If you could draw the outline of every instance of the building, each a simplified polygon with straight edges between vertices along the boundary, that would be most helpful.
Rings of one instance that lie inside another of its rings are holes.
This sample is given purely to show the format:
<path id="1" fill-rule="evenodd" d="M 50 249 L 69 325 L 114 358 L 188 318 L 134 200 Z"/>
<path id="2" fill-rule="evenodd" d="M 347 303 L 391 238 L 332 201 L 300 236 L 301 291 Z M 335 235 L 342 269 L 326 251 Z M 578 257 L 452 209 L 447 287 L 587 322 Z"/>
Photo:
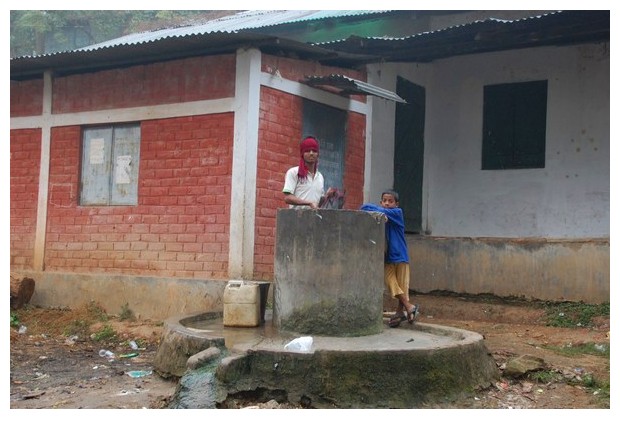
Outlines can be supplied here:
<path id="1" fill-rule="evenodd" d="M 346 209 L 356 209 L 364 201 L 377 201 L 382 188 L 397 188 L 407 217 L 414 292 L 443 291 L 597 303 L 609 301 L 610 161 L 610 58 L 609 11 L 249 11 L 200 25 L 136 34 L 70 52 L 11 59 L 11 232 L 10 243 L 11 269 L 34 278 L 37 285 L 32 302 L 46 306 L 75 306 L 95 299 L 112 312 L 126 305 L 148 319 L 221 308 L 223 288 L 229 279 L 272 280 L 276 210 L 286 207 L 281 196 L 284 172 L 298 161 L 297 144 L 304 133 L 315 133 L 323 142 L 320 165 L 329 183 L 347 190 Z"/>

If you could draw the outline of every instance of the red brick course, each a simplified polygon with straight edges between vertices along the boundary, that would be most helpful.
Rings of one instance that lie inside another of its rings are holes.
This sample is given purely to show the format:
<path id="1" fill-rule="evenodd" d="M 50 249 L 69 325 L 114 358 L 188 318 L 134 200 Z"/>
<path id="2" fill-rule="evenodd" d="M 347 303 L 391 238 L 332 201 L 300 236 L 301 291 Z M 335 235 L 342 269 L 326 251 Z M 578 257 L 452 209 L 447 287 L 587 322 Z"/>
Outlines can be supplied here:
<path id="1" fill-rule="evenodd" d="M 43 99 L 43 79 L 33 79 L 35 80 L 21 81 L 11 81 L 10 85 L 10 116 L 15 117 L 41 115 L 42 113 Z"/>
<path id="2" fill-rule="evenodd" d="M 12 268 L 21 269 L 33 269 L 34 246 L 36 224 L 41 148 L 41 129 L 24 129 L 22 130 L 11 130 L 10 135 L 10 263 Z"/>
<path id="3" fill-rule="evenodd" d="M 235 56 L 231 54 L 209 57 L 198 57 L 138 66 L 56 78 L 53 83 L 53 113 L 63 113 L 133 107 L 224 98 L 234 96 Z"/>

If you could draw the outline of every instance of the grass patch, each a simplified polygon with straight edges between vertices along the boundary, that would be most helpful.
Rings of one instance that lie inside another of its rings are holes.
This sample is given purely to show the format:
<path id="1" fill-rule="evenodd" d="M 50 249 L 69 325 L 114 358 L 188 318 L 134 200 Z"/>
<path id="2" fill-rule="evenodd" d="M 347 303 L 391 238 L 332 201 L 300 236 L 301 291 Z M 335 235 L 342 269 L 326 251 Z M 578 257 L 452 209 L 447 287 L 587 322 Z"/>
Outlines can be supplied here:
<path id="1" fill-rule="evenodd" d="M 87 337 L 89 334 L 89 330 L 90 324 L 88 321 L 81 319 L 71 320 L 64 328 L 63 331 L 63 335 L 68 336 L 72 336 L 76 335 L 79 337 Z"/>
<path id="2" fill-rule="evenodd" d="M 596 399 L 601 402 L 605 408 L 609 408 L 610 402 L 610 385 L 609 381 L 603 381 L 599 380 L 589 373 L 584 374 L 580 377 L 569 379 L 565 378 L 561 373 L 551 370 L 543 370 L 532 372 L 527 374 L 527 379 L 534 382 L 542 384 L 557 383 L 565 383 L 577 386 L 582 386 L 598 398 Z"/>
<path id="3" fill-rule="evenodd" d="M 546 384 L 553 382 L 560 382 L 564 381 L 562 375 L 554 371 L 548 370 L 540 370 L 542 371 L 537 371 L 526 374 L 528 379 L 534 382 Z"/>
<path id="4" fill-rule="evenodd" d="M 547 326 L 558 327 L 592 327 L 593 319 L 598 316 L 609 317 L 610 313 L 610 307 L 609 303 L 597 304 L 588 304 L 581 302 L 547 302 L 543 304 L 546 313 L 545 320 Z"/>
<path id="5" fill-rule="evenodd" d="M 110 340 L 115 338 L 116 337 L 116 333 L 112 327 L 110 325 L 106 324 L 98 331 L 92 334 L 91 337 L 93 340 L 98 342 L 101 341 Z"/>
<path id="6" fill-rule="evenodd" d="M 606 357 L 608 360 L 610 357 L 610 347 L 608 343 L 599 344 L 591 342 L 580 344 L 570 344 L 562 346 L 544 346 L 544 348 L 555 351 L 557 353 L 569 357 L 587 354 L 590 355 Z"/>

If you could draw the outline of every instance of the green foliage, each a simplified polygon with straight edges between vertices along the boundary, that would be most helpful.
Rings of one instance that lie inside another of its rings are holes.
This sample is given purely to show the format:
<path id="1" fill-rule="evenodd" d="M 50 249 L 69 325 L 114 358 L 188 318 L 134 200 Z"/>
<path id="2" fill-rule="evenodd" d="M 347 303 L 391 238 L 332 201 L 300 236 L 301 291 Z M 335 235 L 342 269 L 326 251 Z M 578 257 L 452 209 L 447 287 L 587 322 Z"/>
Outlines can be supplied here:
<path id="1" fill-rule="evenodd" d="M 532 381 L 545 384 L 553 382 L 558 382 L 562 381 L 562 375 L 554 371 L 548 370 L 543 370 L 539 371 L 532 372 L 527 374 L 527 378 Z"/>
<path id="2" fill-rule="evenodd" d="M 553 346 L 545 346 L 545 348 L 552 350 L 562 355 L 567 356 L 575 356 L 587 354 L 592 355 L 605 357 L 609 359 L 610 357 L 610 349 L 609 344 L 598 344 L 591 342 L 587 343 L 579 344 L 575 345 L 571 344 L 565 345 L 561 347 Z"/>
<path id="3" fill-rule="evenodd" d="M 527 377 L 531 381 L 543 384 L 567 382 L 572 385 L 578 385 L 584 387 L 597 396 L 598 400 L 604 403 L 606 408 L 609 408 L 610 392 L 610 385 L 609 381 L 601 381 L 597 379 L 590 373 L 586 373 L 581 376 L 569 380 L 565 378 L 558 372 L 550 370 L 540 370 L 528 374 Z"/>
<path id="4" fill-rule="evenodd" d="M 110 325 L 106 324 L 98 331 L 92 334 L 91 337 L 93 340 L 98 342 L 101 341 L 110 340 L 115 338 L 116 337 L 116 333 L 112 327 Z"/>
<path id="5" fill-rule="evenodd" d="M 546 325 L 556 327 L 587 327 L 591 326 L 593 318 L 597 316 L 604 316 L 608 317 L 610 313 L 610 308 L 609 303 L 599 304 L 588 304 L 581 302 L 561 302 L 559 303 L 545 303 L 546 317 Z"/>
<path id="6" fill-rule="evenodd" d="M 122 321 L 126 321 L 124 320 L 131 321 L 135 321 L 136 319 L 135 315 L 132 309 L 129 308 L 128 303 L 124 303 L 126 304 L 122 305 L 121 310 L 119 314 L 119 320 Z"/>
<path id="7" fill-rule="evenodd" d="M 10 318 L 10 326 L 12 327 L 16 327 L 20 326 L 20 321 L 18 315 L 12 312 L 11 311 Z"/>
<path id="8" fill-rule="evenodd" d="M 163 28 L 180 26 L 199 19 L 203 21 L 235 13 L 236 11 L 169 10 L 165 11 L 147 10 L 10 10 L 10 58 L 29 55 L 39 55 L 72 50 L 102 42 L 133 33 Z"/>
<path id="9" fill-rule="evenodd" d="M 81 319 L 77 319 L 70 322 L 63 330 L 63 335 L 67 336 L 71 336 L 76 335 L 79 337 L 87 337 L 89 334 L 89 329 L 90 323 Z"/>

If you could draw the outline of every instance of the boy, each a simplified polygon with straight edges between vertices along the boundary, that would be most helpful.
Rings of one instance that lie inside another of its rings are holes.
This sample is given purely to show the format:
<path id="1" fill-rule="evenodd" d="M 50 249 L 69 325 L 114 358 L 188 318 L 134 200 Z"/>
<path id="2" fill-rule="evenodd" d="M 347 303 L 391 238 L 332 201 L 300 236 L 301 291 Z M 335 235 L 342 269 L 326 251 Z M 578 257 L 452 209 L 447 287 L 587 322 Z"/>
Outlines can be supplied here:
<path id="1" fill-rule="evenodd" d="M 385 229 L 386 246 L 384 264 L 384 278 L 385 284 L 392 296 L 398 300 L 398 306 L 395 314 L 388 322 L 390 327 L 398 327 L 403 320 L 407 320 L 410 324 L 414 322 L 419 312 L 419 306 L 409 302 L 409 288 L 410 270 L 407 244 L 405 239 L 403 210 L 399 207 L 399 194 L 393 190 L 385 190 L 381 196 L 380 206 L 368 203 L 361 206 L 360 210 L 383 213 L 387 218 Z"/>

